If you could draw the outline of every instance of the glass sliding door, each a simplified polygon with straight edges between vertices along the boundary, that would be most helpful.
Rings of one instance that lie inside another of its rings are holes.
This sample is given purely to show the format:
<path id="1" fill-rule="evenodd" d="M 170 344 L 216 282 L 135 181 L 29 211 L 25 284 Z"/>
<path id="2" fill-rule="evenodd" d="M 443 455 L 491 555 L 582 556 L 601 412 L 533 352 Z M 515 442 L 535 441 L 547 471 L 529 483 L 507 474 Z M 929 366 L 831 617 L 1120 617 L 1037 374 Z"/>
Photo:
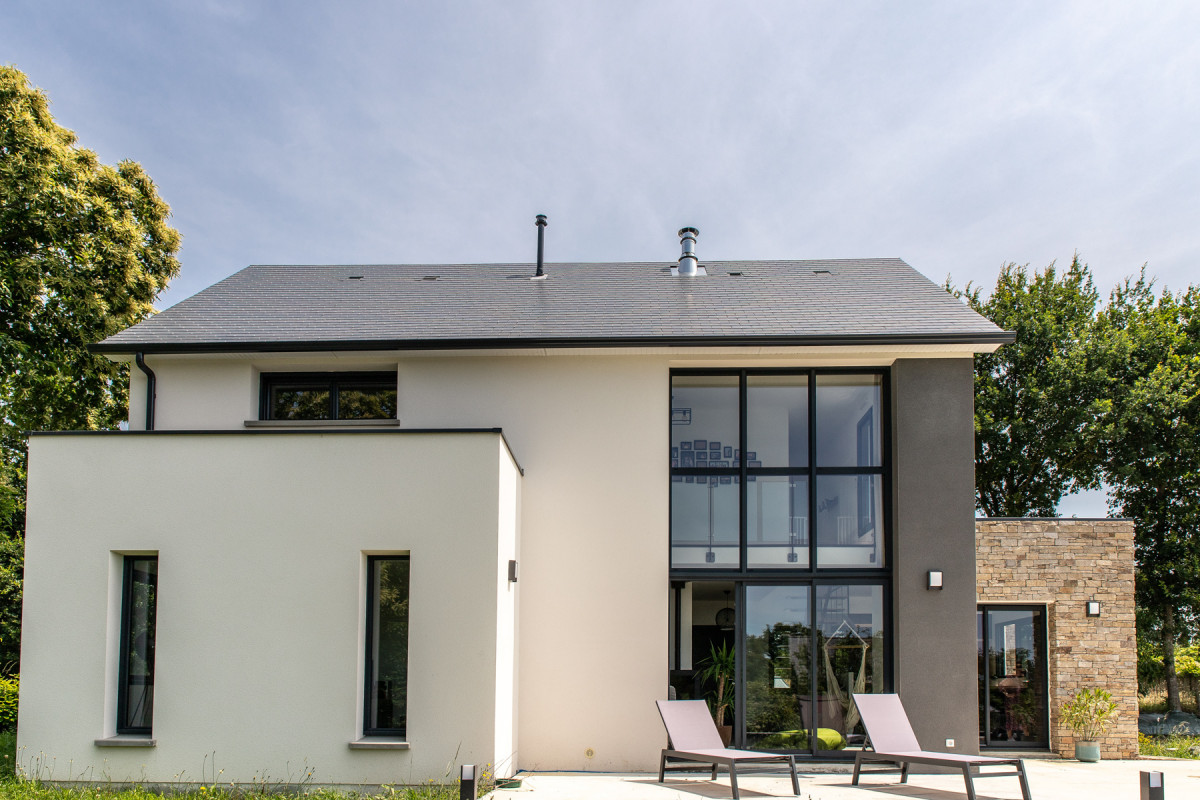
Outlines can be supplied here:
<path id="1" fill-rule="evenodd" d="M 746 746 L 755 749 L 810 752 L 811 718 L 806 717 L 804 702 L 811 694 L 812 673 L 811 666 L 811 585 L 752 585 L 746 587 L 745 677 L 744 681 Z"/>
<path id="2" fill-rule="evenodd" d="M 1048 747 L 1047 664 L 1046 620 L 1044 607 L 981 606 L 977 613 L 977 635 L 979 670 L 980 746 L 1021 747 Z"/>
<path id="3" fill-rule="evenodd" d="M 883 586 L 876 584 L 843 584 L 839 585 L 818 585 L 815 589 L 817 648 L 817 692 L 815 698 L 815 710 L 819 728 L 817 740 L 819 751 L 861 749 L 865 740 L 865 733 L 852 694 L 884 693 L 884 634 Z"/>

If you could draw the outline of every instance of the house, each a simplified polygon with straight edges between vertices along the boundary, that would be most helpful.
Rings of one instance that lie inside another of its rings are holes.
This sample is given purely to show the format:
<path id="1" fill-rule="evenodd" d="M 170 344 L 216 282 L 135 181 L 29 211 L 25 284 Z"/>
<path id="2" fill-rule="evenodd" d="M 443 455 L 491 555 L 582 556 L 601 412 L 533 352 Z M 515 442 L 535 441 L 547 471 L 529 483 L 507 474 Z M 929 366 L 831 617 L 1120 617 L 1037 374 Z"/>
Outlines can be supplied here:
<path id="1" fill-rule="evenodd" d="M 695 230 L 685 228 L 679 262 L 524 265 L 252 266 L 94 348 L 131 365 L 129 431 L 31 435 L 19 761 L 51 780 L 252 781 L 351 784 L 413 783 L 444 775 L 451 763 L 490 764 L 499 775 L 519 769 L 653 770 L 664 738 L 653 700 L 711 694 L 718 685 L 703 669 L 722 647 L 733 653 L 731 735 L 740 745 L 840 758 L 864 743 L 850 693 L 900 690 L 921 740 L 974 754 L 980 737 L 973 463 L 972 358 L 1013 339 L 898 259 L 705 262 L 694 254 Z"/>

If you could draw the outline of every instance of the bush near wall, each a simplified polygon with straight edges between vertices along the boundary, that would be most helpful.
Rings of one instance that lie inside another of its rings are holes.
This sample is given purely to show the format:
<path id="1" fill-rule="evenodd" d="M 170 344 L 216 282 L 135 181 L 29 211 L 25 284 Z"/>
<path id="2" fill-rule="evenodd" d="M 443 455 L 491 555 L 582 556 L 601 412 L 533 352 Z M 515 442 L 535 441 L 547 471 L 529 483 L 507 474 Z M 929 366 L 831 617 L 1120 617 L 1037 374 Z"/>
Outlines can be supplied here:
<path id="1" fill-rule="evenodd" d="M 0 677 L 0 732 L 15 732 L 17 723 L 19 680 L 19 676 L 13 675 L 6 677 Z"/>

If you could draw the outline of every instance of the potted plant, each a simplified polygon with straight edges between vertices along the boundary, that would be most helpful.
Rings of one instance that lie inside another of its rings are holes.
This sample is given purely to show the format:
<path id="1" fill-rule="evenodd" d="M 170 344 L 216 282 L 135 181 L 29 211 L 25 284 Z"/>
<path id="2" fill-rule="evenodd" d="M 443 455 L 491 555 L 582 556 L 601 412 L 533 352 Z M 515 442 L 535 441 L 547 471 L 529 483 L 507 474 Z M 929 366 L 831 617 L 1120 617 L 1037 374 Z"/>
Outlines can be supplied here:
<path id="1" fill-rule="evenodd" d="M 1100 760 L 1100 746 L 1097 740 L 1109 729 L 1119 714 L 1117 705 L 1108 691 L 1098 688 L 1089 688 L 1078 691 L 1071 700 L 1063 704 L 1060 711 L 1062 721 L 1072 729 L 1075 742 L 1075 759 L 1084 762 L 1096 762 Z"/>
<path id="2" fill-rule="evenodd" d="M 733 702 L 733 685 L 735 665 L 735 652 L 727 643 L 723 642 L 719 645 L 711 644 L 709 657 L 700 663 L 704 665 L 698 676 L 703 680 L 712 683 L 715 688 L 709 693 L 709 705 L 724 745 L 728 748 L 732 734 L 732 725 L 725 725 L 725 715 L 727 711 L 732 712 Z"/>

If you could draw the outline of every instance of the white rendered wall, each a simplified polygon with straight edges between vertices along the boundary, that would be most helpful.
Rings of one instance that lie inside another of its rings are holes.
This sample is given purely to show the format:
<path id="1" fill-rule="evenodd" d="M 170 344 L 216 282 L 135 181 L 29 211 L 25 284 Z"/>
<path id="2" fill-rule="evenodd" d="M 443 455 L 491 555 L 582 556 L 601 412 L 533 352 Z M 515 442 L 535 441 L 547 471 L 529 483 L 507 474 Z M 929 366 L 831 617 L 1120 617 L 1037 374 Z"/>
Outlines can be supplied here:
<path id="1" fill-rule="evenodd" d="M 391 354 L 379 354 L 371 367 L 347 358 L 255 355 L 245 357 L 253 398 L 224 396 L 243 380 L 232 365 L 220 397 L 204 401 L 206 388 L 193 397 L 170 399 L 165 386 L 175 372 L 188 369 L 186 359 L 150 362 L 160 372 L 159 419 L 179 428 L 197 428 L 197 421 L 234 429 L 257 410 L 257 372 L 396 367 L 398 371 L 398 413 L 402 428 L 501 427 L 525 471 L 518 508 L 520 536 L 520 598 L 516 640 L 516 715 L 513 721 L 496 720 L 498 729 L 512 724 L 519 732 L 516 763 L 521 769 L 654 770 L 664 734 L 652 701 L 666 697 L 668 668 L 670 368 L 701 366 L 888 366 L 903 352 L 760 358 L 728 352 L 719 359 L 680 353 L 601 355 L 555 351 L 528 355 Z M 497 762 L 505 753 L 502 731 L 495 736 Z M 497 628 L 496 651 L 504 653 L 505 637 Z M 496 672 L 498 696 L 508 678 Z M 941 354 L 969 360 L 967 352 Z M 222 408 L 221 414 L 193 410 Z M 165 409 L 178 402 L 181 412 Z"/>
<path id="2" fill-rule="evenodd" d="M 195 356 L 191 357 L 148 355 L 144 361 L 156 376 L 155 428 L 159 430 L 241 430 L 246 420 L 258 419 L 260 373 L 264 371 L 289 372 L 388 371 L 396 369 L 396 358 L 362 354 L 326 355 L 299 357 L 290 354 L 268 355 L 250 355 L 211 357 Z M 147 376 L 134 364 L 130 363 L 130 430 L 145 430 Z"/>
<path id="3" fill-rule="evenodd" d="M 649 770 L 655 768 L 664 735 L 653 702 L 667 695 L 669 361 L 662 357 L 551 357 L 413 358 L 400 362 L 398 406 L 404 427 L 501 426 L 523 468 L 520 579 L 519 700 L 519 767 L 525 769 Z"/>
<path id="4" fill-rule="evenodd" d="M 308 767 L 317 783 L 368 784 L 416 782 L 444 774 L 450 761 L 486 764 L 515 749 L 511 707 L 513 674 L 511 643 L 516 587 L 507 583 L 507 560 L 516 557 L 520 479 L 499 435 L 372 433 L 190 435 L 160 433 L 31 437 L 18 762 L 46 779 L 213 781 L 214 761 L 222 781 L 299 781 Z M 363 677 L 364 566 L 366 553 L 411 555 L 408 750 L 359 750 L 348 745 L 360 737 Z M 96 747 L 93 741 L 113 736 L 120 553 L 158 552 L 159 576 L 153 748 Z"/>

